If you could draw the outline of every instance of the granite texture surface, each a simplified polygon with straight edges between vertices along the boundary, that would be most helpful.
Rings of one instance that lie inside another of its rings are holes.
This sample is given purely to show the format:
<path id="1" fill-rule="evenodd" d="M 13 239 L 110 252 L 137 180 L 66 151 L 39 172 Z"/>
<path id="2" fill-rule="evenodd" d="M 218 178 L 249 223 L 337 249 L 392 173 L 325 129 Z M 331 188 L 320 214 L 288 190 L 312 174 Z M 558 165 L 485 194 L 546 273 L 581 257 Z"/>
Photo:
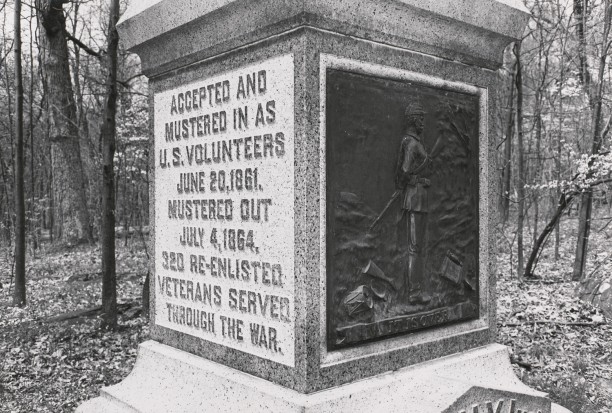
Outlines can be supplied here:
<path id="1" fill-rule="evenodd" d="M 155 94 L 156 167 L 155 172 L 156 200 L 155 222 L 156 290 L 156 324 L 286 365 L 294 367 L 294 255 L 295 222 L 294 125 L 294 59 L 292 53 L 245 66 L 240 65 L 212 77 L 208 76 Z M 249 79 L 257 79 L 257 88 L 240 91 Z M 203 199 L 206 208 L 190 207 L 197 212 L 190 215 L 189 205 Z M 193 120 L 193 128 L 183 128 L 187 120 Z M 172 265 L 171 254 L 177 254 L 177 265 Z M 204 299 L 198 299 L 197 291 L 204 291 Z M 215 299 L 206 288 L 214 289 Z M 191 287 L 197 294 L 189 294 Z"/>
<path id="2" fill-rule="evenodd" d="M 387 1 L 353 0 L 276 0 L 262 1 L 240 0 L 236 1 L 220 0 L 203 2 L 194 0 L 162 0 L 143 10 L 139 5 L 134 10 L 141 12 L 134 15 L 129 9 L 118 27 L 123 43 L 141 55 L 144 74 L 151 76 L 212 57 L 233 49 L 243 47 L 257 41 L 302 27 L 316 27 L 324 30 L 421 52 L 494 69 L 501 63 L 503 49 L 509 42 L 521 37 L 528 15 L 520 1 L 472 0 L 450 1 L 416 0 Z"/>
<path id="3" fill-rule="evenodd" d="M 120 24 L 131 21 L 124 25 L 125 35 L 129 38 L 126 44 L 128 48 L 145 42 L 209 14 L 230 4 L 233 0 L 216 0 L 203 2 L 195 0 L 184 0 L 179 3 L 169 0 L 143 0 L 131 3 L 121 19 Z M 450 2 L 431 0 L 401 0 L 397 2 L 405 6 L 424 10 L 433 14 L 485 28 L 494 27 L 494 23 L 501 23 L 492 30 L 511 37 L 517 28 L 512 20 L 504 19 L 512 9 L 528 12 L 521 0 L 486 0 L 482 1 L 464 0 Z M 332 2 L 320 0 L 302 0 L 291 2 L 290 7 L 298 12 L 317 13 L 324 15 L 321 6 L 327 7 L 331 6 L 337 10 L 344 6 L 339 2 Z M 163 23 L 158 25 L 150 25 L 146 31 L 142 25 L 143 21 Z M 278 20 L 277 16 L 269 16 L 269 20 Z M 493 12 L 497 13 L 502 12 L 503 16 L 493 16 Z M 361 14 L 367 15 L 366 9 Z M 167 13 L 169 9 L 174 13 Z"/>
<path id="4" fill-rule="evenodd" d="M 296 248 L 294 258 L 295 262 L 293 271 L 288 275 L 294 278 L 295 293 L 294 308 L 295 326 L 294 340 L 295 366 L 290 367 L 259 357 L 173 330 L 155 324 L 155 294 L 151 294 L 151 337 L 161 342 L 273 381 L 281 381 L 290 388 L 305 389 L 304 375 L 297 373 L 304 370 L 304 359 L 297 356 L 305 353 L 302 333 L 305 317 L 304 282 L 307 278 L 302 261 L 302 255 L 297 238 L 306 231 L 300 226 L 303 221 L 300 217 L 304 215 L 304 206 L 296 201 L 294 205 Z M 303 78 L 303 55 L 294 52 L 301 47 L 302 41 L 298 36 L 293 36 L 280 43 L 267 42 L 246 53 L 237 53 L 209 63 L 194 66 L 188 70 L 178 70 L 170 74 L 153 79 L 150 84 L 152 95 L 173 88 L 178 84 L 186 84 L 227 72 L 227 68 L 237 68 L 281 55 L 294 54 L 294 79 Z M 294 130 L 295 184 L 295 199 L 301 198 L 305 183 L 300 177 L 300 163 L 296 158 L 303 150 L 304 140 L 297 137 L 304 135 L 303 120 L 296 116 Z M 294 112 L 298 113 L 304 99 L 303 83 L 296 80 L 294 84 Z M 155 198 L 151 192 L 150 215 L 155 216 Z M 155 187 L 155 169 L 154 164 L 150 178 L 151 186 Z M 157 235 L 153 224 L 151 234 L 153 243 Z M 151 278 L 151 288 L 155 289 L 155 277 Z M 154 113 L 153 101 L 151 103 L 151 113 Z M 153 151 L 158 149 L 154 146 Z"/>
<path id="5" fill-rule="evenodd" d="M 567 411 L 552 404 L 544 395 L 525 386 L 513 375 L 505 346 L 492 345 L 385 374 L 366 380 L 307 395 L 277 385 L 155 342 L 147 342 L 141 345 L 137 362 L 132 374 L 120 384 L 103 389 L 101 397 L 88 402 L 77 409 L 77 413 L 98 413 L 102 412 L 121 413 L 133 412 L 160 413 L 182 413 L 208 411 L 221 412 L 249 411 L 254 412 L 329 412 L 384 411 L 429 413 L 469 411 L 495 411 L 504 413 L 518 410 L 561 413 Z M 490 404 L 494 410 L 488 410 Z"/>

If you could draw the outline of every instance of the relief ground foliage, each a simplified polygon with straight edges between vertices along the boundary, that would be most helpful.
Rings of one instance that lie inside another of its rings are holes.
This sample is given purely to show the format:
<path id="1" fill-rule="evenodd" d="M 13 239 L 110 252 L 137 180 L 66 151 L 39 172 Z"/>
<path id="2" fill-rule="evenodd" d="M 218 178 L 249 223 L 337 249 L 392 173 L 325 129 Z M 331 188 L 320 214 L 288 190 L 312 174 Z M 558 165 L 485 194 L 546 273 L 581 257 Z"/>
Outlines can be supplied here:
<path id="1" fill-rule="evenodd" d="M 120 382 L 131 370 L 135 361 L 138 344 L 148 339 L 148 323 L 141 311 L 141 292 L 147 265 L 147 254 L 140 242 L 132 242 L 126 247 L 118 240 L 117 264 L 121 328 L 116 332 L 100 331 L 97 308 L 100 304 L 100 247 L 88 246 L 58 251 L 45 243 L 35 258 L 29 257 L 27 265 L 29 305 L 23 310 L 10 307 L 10 256 L 7 248 L 0 249 L 0 399 L 0 412 L 71 412 L 82 402 L 98 395 L 100 388 Z M 498 342 L 509 346 L 516 374 L 530 386 L 548 392 L 553 400 L 569 408 L 575 413 L 612 412 L 612 326 L 605 315 L 597 308 L 576 298 L 577 283 L 569 281 L 573 256 L 576 220 L 568 219 L 562 224 L 561 260 L 555 261 L 551 245 L 543 252 L 539 268 L 541 279 L 520 281 L 516 277 L 516 250 L 511 252 L 512 228 L 498 228 L 499 255 L 498 270 Z M 594 229 L 587 274 L 603 277 L 612 276 L 612 226 L 602 230 Z"/>

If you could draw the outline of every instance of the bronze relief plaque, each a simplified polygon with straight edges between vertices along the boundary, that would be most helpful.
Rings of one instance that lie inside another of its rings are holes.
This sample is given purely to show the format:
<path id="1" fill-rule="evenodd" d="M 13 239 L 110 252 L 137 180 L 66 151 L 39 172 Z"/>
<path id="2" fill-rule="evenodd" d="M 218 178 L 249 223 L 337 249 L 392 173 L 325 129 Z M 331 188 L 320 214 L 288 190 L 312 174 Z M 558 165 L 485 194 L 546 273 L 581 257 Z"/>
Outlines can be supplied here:
<path id="1" fill-rule="evenodd" d="M 479 318 L 479 96 L 395 79 L 389 79 L 328 68 L 326 93 L 327 253 L 327 333 L 328 349 L 332 350 L 440 325 Z"/>

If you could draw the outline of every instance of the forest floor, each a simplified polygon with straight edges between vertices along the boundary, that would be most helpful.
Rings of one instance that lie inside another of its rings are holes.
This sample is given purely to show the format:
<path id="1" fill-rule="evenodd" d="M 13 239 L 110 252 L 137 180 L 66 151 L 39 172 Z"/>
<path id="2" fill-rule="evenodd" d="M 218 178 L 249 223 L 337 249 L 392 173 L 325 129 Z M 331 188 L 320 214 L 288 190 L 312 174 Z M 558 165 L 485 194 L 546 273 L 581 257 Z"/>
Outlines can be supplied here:
<path id="1" fill-rule="evenodd" d="M 553 400 L 576 413 L 612 413 L 612 320 L 605 317 L 600 310 L 579 300 L 576 293 L 579 283 L 571 281 L 577 229 L 577 220 L 564 218 L 560 232 L 559 259 L 554 259 L 554 233 L 543 251 L 536 273 L 539 279 L 519 281 L 516 276 L 516 241 L 511 255 L 509 245 L 515 234 L 515 230 L 498 231 L 497 306 L 498 341 L 511 349 L 511 357 L 516 374 L 531 387 L 547 392 Z M 585 273 L 592 276 L 612 276 L 612 226 L 605 226 L 610 221 L 601 218 L 594 221 Z M 526 234 L 527 244 L 531 245 L 529 230 Z M 527 249 L 525 259 L 531 251 Z"/>
<path id="2" fill-rule="evenodd" d="M 98 395 L 101 387 L 118 383 L 131 371 L 136 357 L 138 344 L 148 339 L 148 322 L 141 312 L 141 291 L 147 268 L 147 256 L 142 243 L 136 242 L 126 247 L 118 240 L 117 263 L 119 303 L 123 303 L 118 332 L 101 331 L 95 310 L 61 322 L 53 318 L 63 314 L 95 308 L 100 305 L 101 285 L 100 247 L 82 246 L 66 251 L 55 251 L 47 245 L 27 262 L 28 292 L 28 306 L 22 310 L 10 307 L 10 259 L 5 250 L 0 248 L 0 412 L 71 412 L 82 402 Z M 555 401 L 578 413 L 612 413 L 612 326 L 599 311 L 575 298 L 576 283 L 569 281 L 573 257 L 575 221 L 569 220 L 563 224 L 560 260 L 555 261 L 550 247 L 545 250 L 540 263 L 541 280 L 521 282 L 516 279 L 511 260 L 515 261 L 516 251 L 510 254 L 507 241 L 513 234 L 509 231 L 498 231 L 500 247 L 498 266 L 498 341 L 510 347 L 516 374 L 532 387 L 548 392 Z M 602 257 L 612 251 L 612 227 L 609 232 L 594 230 L 590 262 L 587 271 L 612 271 L 612 263 L 602 263 Z"/>
<path id="3" fill-rule="evenodd" d="M 100 322 L 95 311 L 64 321 L 57 321 L 52 318 L 66 313 L 95 308 L 101 305 L 101 267 L 99 247 L 81 246 L 66 251 L 40 250 L 35 259 L 27 258 L 27 274 L 28 306 L 22 309 L 10 307 L 10 259 L 4 250 L 0 250 L 0 318 L 0 413 L 71 412 L 83 401 L 98 396 L 101 387 L 119 383 L 131 370 L 135 361 L 138 344 L 148 339 L 148 322 L 142 314 L 141 299 L 143 281 L 147 272 L 146 253 L 140 242 L 125 248 L 122 241 L 117 240 L 118 301 L 122 310 L 119 319 L 120 329 L 116 332 L 101 331 L 99 327 Z"/>

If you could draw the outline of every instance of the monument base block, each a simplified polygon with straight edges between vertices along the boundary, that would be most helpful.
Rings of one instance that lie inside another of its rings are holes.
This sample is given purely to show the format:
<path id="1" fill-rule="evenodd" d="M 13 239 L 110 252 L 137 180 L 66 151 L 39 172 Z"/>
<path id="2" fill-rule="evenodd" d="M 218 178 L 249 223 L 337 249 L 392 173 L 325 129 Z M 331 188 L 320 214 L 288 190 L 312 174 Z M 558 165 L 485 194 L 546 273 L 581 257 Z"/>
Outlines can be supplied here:
<path id="1" fill-rule="evenodd" d="M 482 413 L 491 411 L 501 413 L 519 412 L 532 413 L 568 413 L 568 410 L 553 404 L 543 394 L 526 386 L 514 375 L 505 346 L 495 344 L 402 369 L 331 389 L 311 394 L 303 394 L 154 341 L 141 344 L 137 361 L 131 374 L 119 384 L 102 389 L 100 397 L 89 401 L 79 407 L 76 413 L 113 413 L 224 412 L 233 413 L 238 411 L 261 412 L 334 412 L 385 411 L 430 413 Z"/>

